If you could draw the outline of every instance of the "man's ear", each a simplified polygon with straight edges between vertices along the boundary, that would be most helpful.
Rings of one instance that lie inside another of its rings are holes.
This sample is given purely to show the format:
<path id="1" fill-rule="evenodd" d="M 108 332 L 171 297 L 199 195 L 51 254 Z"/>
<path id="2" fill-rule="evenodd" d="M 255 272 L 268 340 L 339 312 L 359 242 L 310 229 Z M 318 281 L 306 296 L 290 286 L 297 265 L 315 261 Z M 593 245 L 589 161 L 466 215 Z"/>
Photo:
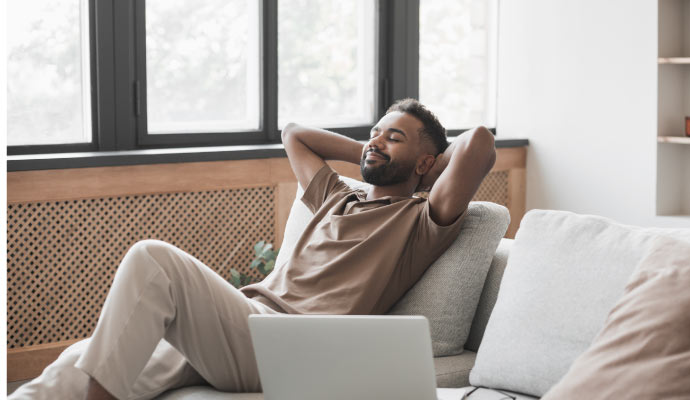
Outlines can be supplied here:
<path id="1" fill-rule="evenodd" d="M 418 160 L 415 171 L 418 175 L 423 176 L 427 174 L 431 169 L 436 159 L 436 157 L 430 154 L 427 154 L 419 158 Z"/>

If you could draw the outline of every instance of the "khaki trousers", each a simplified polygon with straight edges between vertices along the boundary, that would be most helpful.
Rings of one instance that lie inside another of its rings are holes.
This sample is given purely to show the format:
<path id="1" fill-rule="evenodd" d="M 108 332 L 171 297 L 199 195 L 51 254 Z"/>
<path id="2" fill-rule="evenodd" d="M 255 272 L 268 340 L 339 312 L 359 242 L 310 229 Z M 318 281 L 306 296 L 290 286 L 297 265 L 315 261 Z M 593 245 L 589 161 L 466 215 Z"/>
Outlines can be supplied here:
<path id="1" fill-rule="evenodd" d="M 155 240 L 147 240 L 136 243 L 128 252 L 119 267 L 92 337 L 71 346 L 37 378 L 18 389 L 9 399 L 29 398 L 34 399 L 51 398 L 84 399 L 89 375 L 118 399 L 151 399 L 168 389 L 199 384 L 209 384 L 219 390 L 233 392 L 259 392 L 261 387 L 248 327 L 248 314 L 276 314 L 273 309 L 247 297 L 212 270 L 190 255 L 167 243 Z"/>

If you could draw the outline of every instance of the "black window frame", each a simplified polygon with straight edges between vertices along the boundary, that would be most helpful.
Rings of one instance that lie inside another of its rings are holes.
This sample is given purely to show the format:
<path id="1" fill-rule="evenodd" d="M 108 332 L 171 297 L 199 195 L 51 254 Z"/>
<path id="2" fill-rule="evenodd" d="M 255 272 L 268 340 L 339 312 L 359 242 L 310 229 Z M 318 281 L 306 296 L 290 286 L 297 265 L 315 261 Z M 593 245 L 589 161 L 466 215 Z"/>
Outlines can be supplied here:
<path id="1" fill-rule="evenodd" d="M 280 132 L 277 127 L 278 107 L 278 0 L 261 0 L 260 10 L 262 58 L 261 107 L 261 129 L 257 131 L 224 133 L 160 134 L 151 135 L 146 132 L 146 68 L 145 45 L 145 0 L 89 0 L 89 11 L 92 123 L 92 143 L 41 145 L 7 146 L 8 156 L 59 153 L 110 153 L 119 151 L 201 147 L 276 144 L 280 143 Z M 377 84 L 375 120 L 379 119 L 393 100 L 408 97 L 417 98 L 419 93 L 419 12 L 420 0 L 378 0 Z M 358 140 L 367 140 L 372 124 L 347 127 L 325 127 Z M 448 130 L 449 137 L 459 134 L 465 130 Z M 22 169 L 30 168 L 31 160 L 24 160 Z M 69 167 L 69 160 L 61 162 L 64 168 Z M 45 160 L 36 163 L 37 168 L 45 164 Z"/>

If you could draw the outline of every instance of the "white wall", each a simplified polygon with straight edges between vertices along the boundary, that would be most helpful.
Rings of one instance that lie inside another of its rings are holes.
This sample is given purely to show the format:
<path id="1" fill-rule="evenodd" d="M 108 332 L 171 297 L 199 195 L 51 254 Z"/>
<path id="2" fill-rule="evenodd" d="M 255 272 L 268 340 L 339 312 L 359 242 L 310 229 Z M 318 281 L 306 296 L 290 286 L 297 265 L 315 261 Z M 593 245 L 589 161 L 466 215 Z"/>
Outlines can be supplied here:
<path id="1" fill-rule="evenodd" d="M 500 0 L 497 130 L 500 138 L 520 137 L 529 139 L 527 174 L 527 208 L 557 209 L 605 216 L 627 224 L 650 226 L 690 227 L 690 217 L 655 217 L 656 172 L 657 0 Z"/>

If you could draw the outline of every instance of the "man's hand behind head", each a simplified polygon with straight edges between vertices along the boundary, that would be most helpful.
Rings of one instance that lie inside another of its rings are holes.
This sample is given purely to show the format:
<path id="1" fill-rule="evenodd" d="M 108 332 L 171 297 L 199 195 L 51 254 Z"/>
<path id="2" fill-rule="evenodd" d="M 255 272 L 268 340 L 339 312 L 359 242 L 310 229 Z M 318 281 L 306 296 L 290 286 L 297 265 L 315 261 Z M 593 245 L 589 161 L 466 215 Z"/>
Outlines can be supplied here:
<path id="1" fill-rule="evenodd" d="M 440 153 L 436 158 L 436 159 L 430 170 L 423 176 L 417 188 L 417 192 L 429 192 L 440 175 L 445 169 L 448 164 L 448 158 L 444 153 Z"/>

